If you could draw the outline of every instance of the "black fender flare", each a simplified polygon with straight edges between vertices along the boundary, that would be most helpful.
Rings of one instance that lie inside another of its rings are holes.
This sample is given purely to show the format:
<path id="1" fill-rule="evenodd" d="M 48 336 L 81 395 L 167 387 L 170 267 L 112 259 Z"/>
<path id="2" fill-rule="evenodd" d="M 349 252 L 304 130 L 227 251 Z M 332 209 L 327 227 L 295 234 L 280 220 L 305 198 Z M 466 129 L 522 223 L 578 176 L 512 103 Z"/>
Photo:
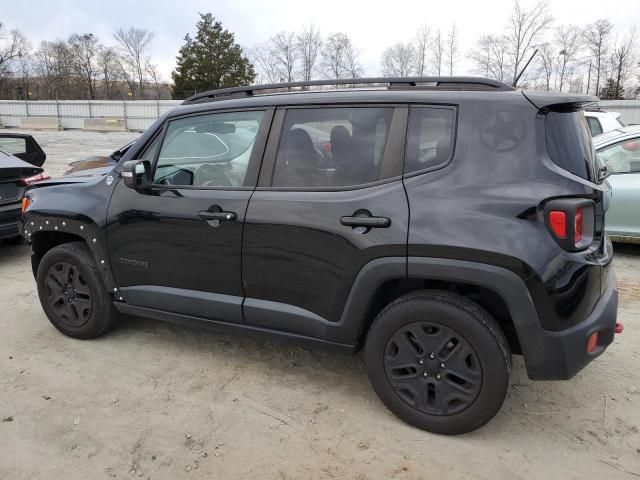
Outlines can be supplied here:
<path id="1" fill-rule="evenodd" d="M 98 226 L 88 216 L 67 215 L 46 214 L 36 211 L 28 211 L 23 215 L 21 224 L 23 236 L 31 246 L 38 236 L 47 233 L 66 233 L 81 238 L 86 244 L 93 256 L 108 292 L 112 292 L 117 299 L 118 291 L 110 266 L 108 254 L 105 244 L 104 235 Z"/>

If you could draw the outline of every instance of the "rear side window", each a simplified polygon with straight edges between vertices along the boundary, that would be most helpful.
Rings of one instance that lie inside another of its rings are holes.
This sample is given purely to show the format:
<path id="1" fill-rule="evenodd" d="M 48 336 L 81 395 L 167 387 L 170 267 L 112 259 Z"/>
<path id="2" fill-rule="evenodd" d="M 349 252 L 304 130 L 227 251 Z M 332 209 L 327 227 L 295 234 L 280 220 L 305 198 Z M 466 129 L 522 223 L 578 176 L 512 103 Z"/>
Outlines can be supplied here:
<path id="1" fill-rule="evenodd" d="M 27 149 L 26 146 L 26 138 L 16 138 L 6 137 L 4 138 L 0 138 L 0 150 L 12 155 L 25 153 Z"/>
<path id="2" fill-rule="evenodd" d="M 405 174 L 440 166 L 448 162 L 452 154 L 454 141 L 454 125 L 455 113 L 453 109 L 449 108 L 425 107 L 412 107 L 410 113 L 405 160 Z"/>
<path id="3" fill-rule="evenodd" d="M 354 186 L 381 180 L 381 166 L 388 135 L 393 115 L 393 108 L 364 107 L 347 107 L 345 108 L 328 108 L 294 109 L 287 111 L 278 148 L 272 182 L 273 187 L 312 188 Z"/>
<path id="4" fill-rule="evenodd" d="M 591 134 L 582 111 L 558 112 L 552 111 L 547 114 L 545 123 L 547 150 L 552 161 L 561 168 L 585 179 L 591 180 L 595 178 L 596 158 L 591 139 Z"/>
<path id="5" fill-rule="evenodd" d="M 603 130 L 599 120 L 597 118 L 593 117 L 586 117 L 587 122 L 592 136 L 595 136 L 600 134 L 603 133 Z"/>

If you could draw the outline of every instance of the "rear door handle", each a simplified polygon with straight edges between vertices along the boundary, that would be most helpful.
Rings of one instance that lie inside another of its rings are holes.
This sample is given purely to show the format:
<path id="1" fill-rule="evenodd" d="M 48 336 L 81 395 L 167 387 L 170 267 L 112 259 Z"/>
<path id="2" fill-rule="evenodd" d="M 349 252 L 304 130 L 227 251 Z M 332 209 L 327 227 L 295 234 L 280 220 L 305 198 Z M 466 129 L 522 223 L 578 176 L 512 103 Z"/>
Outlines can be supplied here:
<path id="1" fill-rule="evenodd" d="M 235 212 L 223 211 L 214 212 L 206 210 L 198 212 L 198 217 L 208 221 L 216 220 L 221 221 L 233 221 L 237 219 L 237 216 Z"/>
<path id="2" fill-rule="evenodd" d="M 341 224 L 345 226 L 357 227 L 376 228 L 388 228 L 391 224 L 391 219 L 385 217 L 357 216 L 343 216 L 340 220 Z"/>

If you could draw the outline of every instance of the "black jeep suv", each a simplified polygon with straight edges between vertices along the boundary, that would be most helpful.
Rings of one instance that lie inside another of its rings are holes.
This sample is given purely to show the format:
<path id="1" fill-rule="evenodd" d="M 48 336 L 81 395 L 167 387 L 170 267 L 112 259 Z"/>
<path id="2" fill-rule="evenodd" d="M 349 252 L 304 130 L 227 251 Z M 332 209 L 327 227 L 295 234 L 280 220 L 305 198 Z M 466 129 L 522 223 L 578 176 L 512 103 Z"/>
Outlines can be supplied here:
<path id="1" fill-rule="evenodd" d="M 522 354 L 531 379 L 568 379 L 605 350 L 622 325 L 616 324 L 617 288 L 611 265 L 612 247 L 604 232 L 605 171 L 599 169 L 582 109 L 596 97 L 522 91 L 489 79 L 453 77 L 321 81 L 217 90 L 196 95 L 155 122 L 127 152 L 110 174 L 90 180 L 32 189 L 25 203 L 22 232 L 32 244 L 32 264 L 43 309 L 55 327 L 73 338 L 97 337 L 110 329 L 119 313 L 196 325 L 272 334 L 279 338 L 353 351 L 363 348 L 368 376 L 382 401 L 404 421 L 430 432 L 453 434 L 477 429 L 498 413 L 507 391 L 512 353 Z"/>

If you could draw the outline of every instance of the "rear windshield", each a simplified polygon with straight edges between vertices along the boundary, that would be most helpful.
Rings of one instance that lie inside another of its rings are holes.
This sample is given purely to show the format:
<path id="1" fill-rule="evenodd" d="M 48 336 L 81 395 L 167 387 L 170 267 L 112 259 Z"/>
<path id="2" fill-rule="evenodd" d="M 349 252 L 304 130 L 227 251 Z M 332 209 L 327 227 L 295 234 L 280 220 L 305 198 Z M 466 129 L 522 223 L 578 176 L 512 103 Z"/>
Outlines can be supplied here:
<path id="1" fill-rule="evenodd" d="M 592 144 L 590 131 L 582 111 L 558 112 L 552 111 L 546 115 L 546 134 L 547 150 L 552 161 L 560 167 L 574 174 L 586 179 L 591 180 L 595 179 L 596 163 L 596 157 Z"/>

